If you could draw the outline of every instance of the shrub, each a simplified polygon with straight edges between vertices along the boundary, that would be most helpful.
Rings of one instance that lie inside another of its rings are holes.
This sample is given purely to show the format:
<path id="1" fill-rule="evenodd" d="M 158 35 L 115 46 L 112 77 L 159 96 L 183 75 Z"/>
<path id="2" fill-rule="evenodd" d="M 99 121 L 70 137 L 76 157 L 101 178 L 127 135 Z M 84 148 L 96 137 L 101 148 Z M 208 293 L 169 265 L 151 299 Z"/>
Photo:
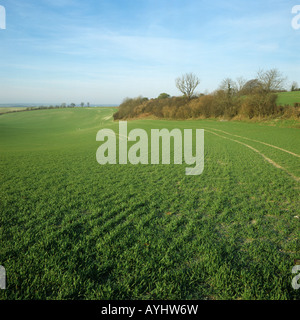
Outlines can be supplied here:
<path id="1" fill-rule="evenodd" d="M 165 99 L 170 98 L 170 95 L 166 93 L 161 93 L 158 97 L 158 99 Z"/>
<path id="2" fill-rule="evenodd" d="M 277 95 L 272 93 L 254 93 L 256 94 L 249 95 L 243 100 L 241 114 L 242 112 L 242 115 L 247 117 L 251 119 L 251 118 L 256 117 L 263 118 L 261 117 L 271 116 L 276 114 L 278 110 L 276 103 Z"/>

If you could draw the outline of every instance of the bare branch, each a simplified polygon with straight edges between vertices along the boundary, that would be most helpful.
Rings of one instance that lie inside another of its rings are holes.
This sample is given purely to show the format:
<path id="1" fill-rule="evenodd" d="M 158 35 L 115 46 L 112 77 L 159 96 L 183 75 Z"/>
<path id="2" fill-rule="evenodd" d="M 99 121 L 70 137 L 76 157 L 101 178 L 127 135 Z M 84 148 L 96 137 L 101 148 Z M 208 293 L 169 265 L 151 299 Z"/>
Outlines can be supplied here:
<path id="1" fill-rule="evenodd" d="M 286 79 L 278 70 L 279 69 L 272 69 L 265 71 L 261 69 L 260 69 L 257 74 L 258 79 L 261 84 L 262 89 L 266 92 L 278 91 L 283 89 Z"/>
<path id="2" fill-rule="evenodd" d="M 184 95 L 190 99 L 193 95 L 195 88 L 199 85 L 200 81 L 193 73 L 185 73 L 187 74 L 183 75 L 175 80 L 176 86 Z"/>

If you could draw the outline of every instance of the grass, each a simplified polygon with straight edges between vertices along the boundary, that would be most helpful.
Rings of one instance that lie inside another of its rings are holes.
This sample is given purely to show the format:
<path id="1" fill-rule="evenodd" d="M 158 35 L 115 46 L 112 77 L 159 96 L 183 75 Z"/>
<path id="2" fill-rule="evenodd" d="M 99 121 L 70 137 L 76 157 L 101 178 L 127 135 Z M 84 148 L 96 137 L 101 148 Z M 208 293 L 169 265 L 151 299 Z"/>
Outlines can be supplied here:
<path id="1" fill-rule="evenodd" d="M 299 194 L 299 158 L 289 153 L 300 154 L 299 129 L 266 125 L 262 123 L 224 122 L 209 120 L 176 121 L 142 120 L 128 122 L 128 131 L 134 128 L 142 128 L 149 132 L 154 128 L 205 128 L 205 168 L 201 176 L 184 176 L 185 165 L 99 165 L 96 161 L 96 151 L 100 143 L 96 141 L 96 132 L 102 128 L 110 128 L 118 132 L 118 124 L 112 121 L 113 108 L 73 108 L 8 114 L 0 116 L 0 137 L 1 159 L 0 264 L 7 269 L 7 290 L 0 290 L 0 299 L 271 299 L 299 299 L 299 292 L 291 287 L 293 260 L 300 257 L 299 238 Z M 269 163 L 258 153 L 236 141 L 249 145 L 285 169 L 280 169 Z"/>
<path id="2" fill-rule="evenodd" d="M 296 103 L 300 103 L 300 91 L 294 91 L 292 92 L 282 92 L 278 93 L 277 104 L 278 105 L 293 105 Z"/>

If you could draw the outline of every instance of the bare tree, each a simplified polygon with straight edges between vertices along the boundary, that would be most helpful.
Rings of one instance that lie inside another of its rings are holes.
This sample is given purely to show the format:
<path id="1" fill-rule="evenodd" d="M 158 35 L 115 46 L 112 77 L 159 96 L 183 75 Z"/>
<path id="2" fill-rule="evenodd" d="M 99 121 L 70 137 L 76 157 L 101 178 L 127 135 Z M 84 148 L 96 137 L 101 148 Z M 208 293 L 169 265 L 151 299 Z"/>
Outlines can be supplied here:
<path id="1" fill-rule="evenodd" d="M 219 89 L 224 91 L 229 97 L 233 95 L 238 91 L 236 82 L 234 81 L 230 78 L 225 78 L 221 83 Z"/>
<path id="2" fill-rule="evenodd" d="M 241 76 L 236 79 L 237 88 L 238 92 L 241 92 L 242 91 L 244 87 L 247 82 L 247 80 L 243 77 Z"/>
<path id="3" fill-rule="evenodd" d="M 266 71 L 262 70 L 262 69 L 257 72 L 257 78 L 261 85 L 261 88 L 266 92 L 270 92 L 275 91 L 282 90 L 286 80 L 286 77 L 282 77 L 284 76 L 278 71 L 279 70 L 275 68 Z"/>
<path id="4" fill-rule="evenodd" d="M 291 85 L 291 91 L 298 91 L 299 90 L 298 83 L 295 81 L 293 81 Z"/>
<path id="5" fill-rule="evenodd" d="M 243 85 L 242 94 L 246 94 L 256 93 L 260 90 L 262 86 L 258 79 L 252 79 L 248 81 Z"/>
<path id="6" fill-rule="evenodd" d="M 187 73 L 179 77 L 175 80 L 176 86 L 184 95 L 190 99 L 193 95 L 195 88 L 199 85 L 200 81 L 193 73 Z"/>

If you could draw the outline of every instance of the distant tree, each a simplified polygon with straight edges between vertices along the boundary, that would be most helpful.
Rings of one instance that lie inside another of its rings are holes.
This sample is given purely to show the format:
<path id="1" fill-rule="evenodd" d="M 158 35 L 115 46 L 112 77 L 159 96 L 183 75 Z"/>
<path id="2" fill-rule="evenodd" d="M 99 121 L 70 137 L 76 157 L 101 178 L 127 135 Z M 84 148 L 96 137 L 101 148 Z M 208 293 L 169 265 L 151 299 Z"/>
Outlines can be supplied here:
<path id="1" fill-rule="evenodd" d="M 71 103 L 70 106 L 71 107 L 75 107 L 76 106 L 75 103 Z"/>
<path id="2" fill-rule="evenodd" d="M 248 81 L 243 85 L 243 87 L 241 91 L 242 94 L 249 94 L 253 93 L 257 91 L 261 88 L 261 84 L 259 80 L 257 79 L 252 79 Z"/>
<path id="3" fill-rule="evenodd" d="M 219 115 L 220 115 L 231 118 L 235 116 L 238 112 L 238 107 L 240 103 L 239 98 L 240 98 L 237 94 L 238 91 L 236 82 L 234 81 L 230 78 L 225 78 L 221 83 L 219 87 L 219 89 L 215 94 L 215 101 L 216 101 L 218 105 L 217 109 L 221 108 L 223 110 L 219 110 Z"/>
<path id="4" fill-rule="evenodd" d="M 296 91 L 300 90 L 300 89 L 297 82 L 295 81 L 294 80 L 291 86 L 291 91 Z"/>
<path id="5" fill-rule="evenodd" d="M 66 103 L 62 103 L 61 106 L 63 108 L 67 107 L 66 106 Z"/>
<path id="6" fill-rule="evenodd" d="M 87 107 L 90 107 L 90 103 L 88 101 L 87 103 Z"/>
<path id="7" fill-rule="evenodd" d="M 158 99 L 165 99 L 170 98 L 170 95 L 166 93 L 161 93 L 158 97 Z"/>
<path id="8" fill-rule="evenodd" d="M 234 81 L 230 78 L 225 78 L 221 83 L 219 89 L 224 91 L 228 97 L 231 97 L 238 91 L 236 82 Z"/>
<path id="9" fill-rule="evenodd" d="M 81 104 L 81 107 L 84 107 L 84 102 L 81 102 L 80 106 Z"/>
<path id="10" fill-rule="evenodd" d="M 236 80 L 237 90 L 239 93 L 242 92 L 244 87 L 247 82 L 247 80 L 246 79 L 242 77 L 238 77 Z"/>
<path id="11" fill-rule="evenodd" d="M 189 99 L 191 99 L 193 95 L 194 91 L 198 85 L 199 85 L 200 81 L 193 73 L 186 73 L 180 77 L 176 78 L 175 83 L 176 83 L 176 87 Z"/>
<path id="12" fill-rule="evenodd" d="M 286 81 L 286 77 L 283 77 L 282 73 L 278 71 L 279 70 L 275 68 L 273 69 L 267 70 L 265 71 L 261 69 L 257 72 L 257 77 L 261 85 L 261 89 L 265 92 L 273 92 L 281 90 L 283 90 L 285 81 Z"/>

